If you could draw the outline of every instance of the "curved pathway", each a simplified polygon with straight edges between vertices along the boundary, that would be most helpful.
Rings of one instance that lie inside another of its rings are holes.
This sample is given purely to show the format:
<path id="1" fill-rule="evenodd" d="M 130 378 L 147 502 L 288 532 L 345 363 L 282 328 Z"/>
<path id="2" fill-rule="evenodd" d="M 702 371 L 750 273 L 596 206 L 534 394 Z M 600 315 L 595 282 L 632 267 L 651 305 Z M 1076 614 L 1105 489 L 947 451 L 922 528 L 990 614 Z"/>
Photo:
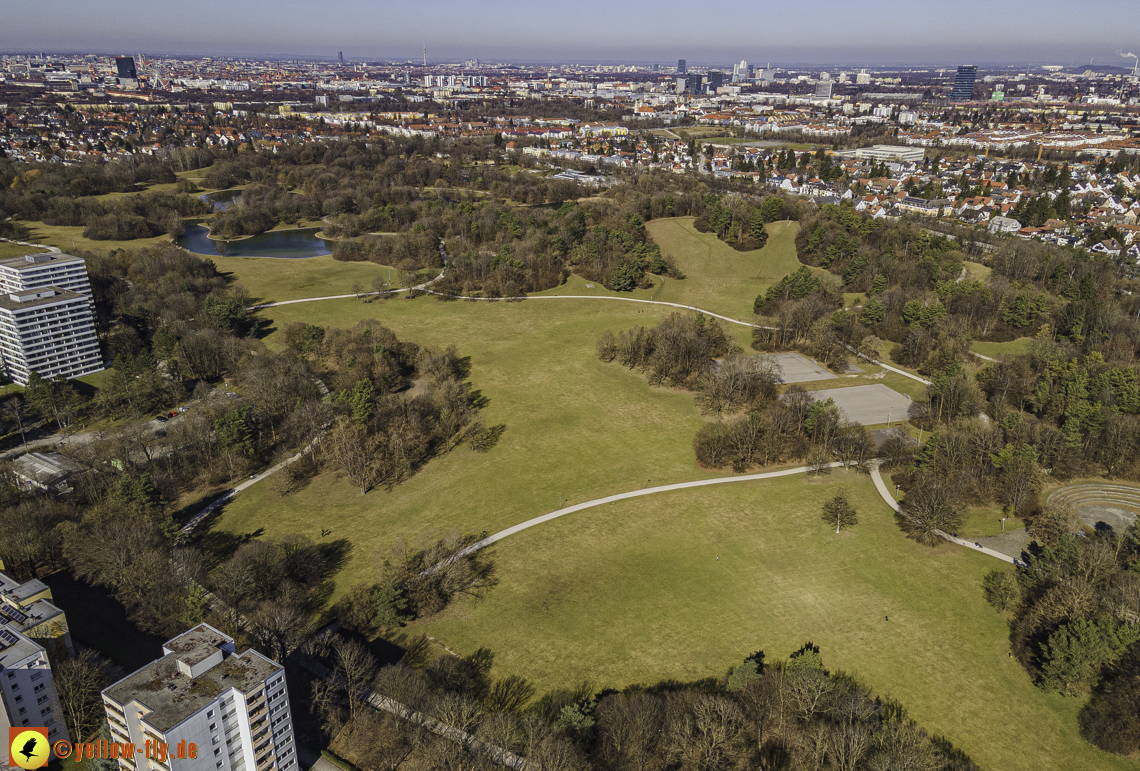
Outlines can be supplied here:
<path id="1" fill-rule="evenodd" d="M 462 556 L 477 551 L 512 535 L 563 516 L 597 506 L 624 500 L 663 492 L 730 483 L 762 480 L 804 473 L 811 469 L 807 465 L 779 471 L 732 477 L 718 478 L 666 485 L 617 494 L 565 507 L 558 510 L 529 520 L 498 532 L 471 545 L 455 556 Z M 828 469 L 844 466 L 841 462 L 828 464 Z"/>
<path id="2" fill-rule="evenodd" d="M 982 546 L 978 543 L 965 540 L 936 529 L 936 534 L 948 541 L 1015 565 L 1022 566 L 1021 561 L 1003 553 Z M 892 497 L 876 463 L 871 468 L 871 477 L 878 492 L 885 502 L 896 512 L 902 513 L 902 506 Z"/>

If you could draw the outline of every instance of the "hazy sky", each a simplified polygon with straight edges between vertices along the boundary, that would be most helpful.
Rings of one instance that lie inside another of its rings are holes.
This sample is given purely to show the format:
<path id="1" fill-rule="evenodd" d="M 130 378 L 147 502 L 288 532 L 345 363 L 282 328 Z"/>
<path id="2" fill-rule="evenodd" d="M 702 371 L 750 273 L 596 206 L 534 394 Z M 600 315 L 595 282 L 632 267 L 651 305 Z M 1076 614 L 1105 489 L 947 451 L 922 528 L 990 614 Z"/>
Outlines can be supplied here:
<path id="1" fill-rule="evenodd" d="M 1116 52 L 1140 51 L 1140 0 L 942 0 L 884 0 L 860 3 L 848 0 L 770 3 L 740 0 L 631 2 L 592 0 L 564 3 L 518 0 L 383 2 L 360 0 L 197 0 L 179 3 L 141 0 L 8 0 L 0 13 L 0 50 L 332 56 L 342 50 L 347 58 L 419 58 L 425 41 L 429 59 L 607 60 L 673 63 L 682 56 L 691 62 L 814 63 L 821 65 L 858 62 L 941 63 L 1077 63 L 1127 64 Z"/>

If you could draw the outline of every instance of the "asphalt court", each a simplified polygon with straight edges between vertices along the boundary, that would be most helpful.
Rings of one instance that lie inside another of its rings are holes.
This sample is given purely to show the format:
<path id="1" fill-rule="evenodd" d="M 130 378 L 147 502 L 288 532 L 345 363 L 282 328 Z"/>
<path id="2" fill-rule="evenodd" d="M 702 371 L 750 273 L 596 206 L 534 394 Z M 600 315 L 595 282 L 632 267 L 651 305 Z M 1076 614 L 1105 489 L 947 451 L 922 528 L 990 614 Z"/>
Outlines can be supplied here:
<path id="1" fill-rule="evenodd" d="M 809 359 L 797 353 L 780 353 L 768 355 L 762 357 L 775 363 L 782 371 L 781 382 L 787 384 L 835 379 L 839 379 L 836 375 Z"/>
<path id="2" fill-rule="evenodd" d="M 913 403 L 906 396 L 882 384 L 875 384 L 844 388 L 829 389 L 809 392 L 817 400 L 825 400 L 831 398 L 849 419 L 864 425 L 884 424 L 890 419 L 892 423 L 906 419 L 909 407 Z"/>

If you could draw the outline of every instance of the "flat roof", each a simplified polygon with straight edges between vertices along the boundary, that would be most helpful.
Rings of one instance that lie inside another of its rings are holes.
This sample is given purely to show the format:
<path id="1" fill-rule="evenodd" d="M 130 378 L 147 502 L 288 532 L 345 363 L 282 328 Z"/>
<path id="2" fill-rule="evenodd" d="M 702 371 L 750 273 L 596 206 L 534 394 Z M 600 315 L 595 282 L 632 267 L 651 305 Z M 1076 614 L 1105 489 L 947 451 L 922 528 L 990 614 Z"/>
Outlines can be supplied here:
<path id="1" fill-rule="evenodd" d="M 0 266 L 19 271 L 35 269 L 52 264 L 60 264 L 76 262 L 84 262 L 83 258 L 62 253 L 44 252 L 38 252 L 0 260 Z M 36 261 L 28 261 L 26 257 L 36 257 Z"/>
<path id="2" fill-rule="evenodd" d="M 0 294 L 0 308 L 12 312 L 23 310 L 30 308 L 52 304 L 75 299 L 82 299 L 85 303 L 89 299 L 83 295 L 56 287 L 45 287 L 42 291 L 53 288 L 54 292 L 53 296 L 39 298 L 22 302 L 15 301 L 7 294 Z"/>
<path id="3" fill-rule="evenodd" d="M 232 639 L 203 623 L 163 646 L 172 651 L 102 691 L 106 696 L 124 706 L 135 700 L 151 712 L 141 719 L 163 734 L 210 704 L 232 687 L 246 694 L 252 692 L 269 676 L 280 669 L 279 665 L 253 649 L 240 654 L 224 655 L 223 661 L 192 680 L 180 671 L 178 662 L 197 663 L 212 655 Z"/>

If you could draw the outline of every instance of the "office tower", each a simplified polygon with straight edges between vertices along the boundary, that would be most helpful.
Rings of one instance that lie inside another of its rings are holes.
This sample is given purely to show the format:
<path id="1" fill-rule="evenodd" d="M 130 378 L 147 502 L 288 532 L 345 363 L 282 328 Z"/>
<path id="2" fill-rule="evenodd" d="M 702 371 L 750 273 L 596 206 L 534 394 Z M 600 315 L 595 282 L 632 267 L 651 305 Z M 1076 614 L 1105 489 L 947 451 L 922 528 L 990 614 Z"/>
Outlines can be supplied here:
<path id="1" fill-rule="evenodd" d="M 118 79 L 128 79 L 135 80 L 138 78 L 134 59 L 131 57 L 122 56 L 115 59 L 117 74 Z"/>
<path id="2" fill-rule="evenodd" d="M 687 73 L 687 63 L 685 59 L 679 59 L 677 66 L 677 74 L 683 75 Z"/>
<path id="3" fill-rule="evenodd" d="M 288 693 L 282 666 L 251 649 L 236 655 L 233 639 L 208 625 L 201 624 L 163 644 L 163 656 L 104 690 L 102 696 L 113 741 L 143 747 L 146 741 L 165 743 L 172 751 L 180 741 L 197 745 L 197 758 L 168 756 L 164 761 L 138 753 L 133 757 L 117 759 L 122 771 L 289 771 L 298 768 Z"/>
<path id="4" fill-rule="evenodd" d="M 652 65 L 652 72 L 656 73 L 660 71 L 660 66 L 657 62 Z"/>
<path id="5" fill-rule="evenodd" d="M 344 64 L 344 58 L 342 50 L 341 52 L 338 52 L 338 60 L 340 65 L 343 66 Z"/>
<path id="6" fill-rule="evenodd" d="M 723 73 L 716 70 L 710 70 L 708 73 L 708 89 L 710 93 L 715 93 L 723 84 Z"/>
<path id="7" fill-rule="evenodd" d="M 950 97 L 950 101 L 960 102 L 973 100 L 973 94 L 977 71 L 977 66 L 958 66 L 956 78 Z"/>
<path id="8" fill-rule="evenodd" d="M 702 93 L 702 76 L 698 73 L 690 73 L 686 75 L 685 82 L 685 90 L 692 94 Z"/>
<path id="9" fill-rule="evenodd" d="M 830 99 L 832 96 L 834 83 L 829 80 L 822 80 L 817 83 L 815 89 L 815 97 L 821 99 Z"/>

